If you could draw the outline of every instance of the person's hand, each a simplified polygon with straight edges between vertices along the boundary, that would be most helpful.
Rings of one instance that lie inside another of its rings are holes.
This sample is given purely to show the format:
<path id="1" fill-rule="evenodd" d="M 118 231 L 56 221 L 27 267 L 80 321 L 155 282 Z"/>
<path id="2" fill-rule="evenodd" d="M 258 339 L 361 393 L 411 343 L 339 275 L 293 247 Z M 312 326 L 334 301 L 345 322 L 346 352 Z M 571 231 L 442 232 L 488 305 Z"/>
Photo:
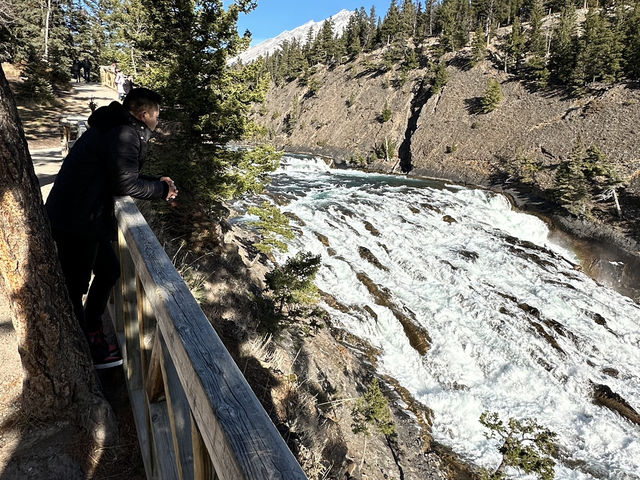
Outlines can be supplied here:
<path id="1" fill-rule="evenodd" d="M 168 194 L 166 198 L 166 201 L 174 201 L 177 196 L 179 192 L 175 184 L 171 178 L 169 177 L 161 177 L 160 180 L 166 182 L 169 186 L 169 190 Z"/>

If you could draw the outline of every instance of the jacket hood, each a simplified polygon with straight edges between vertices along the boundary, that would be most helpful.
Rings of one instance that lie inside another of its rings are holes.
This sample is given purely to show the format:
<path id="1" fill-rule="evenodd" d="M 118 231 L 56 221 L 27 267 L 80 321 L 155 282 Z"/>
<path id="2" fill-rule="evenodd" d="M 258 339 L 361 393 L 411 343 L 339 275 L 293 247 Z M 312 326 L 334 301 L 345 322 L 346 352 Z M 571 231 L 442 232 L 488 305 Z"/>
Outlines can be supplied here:
<path id="1" fill-rule="evenodd" d="M 128 111 L 117 101 L 113 101 L 107 106 L 100 107 L 92 113 L 88 120 L 89 127 L 94 127 L 102 131 L 106 131 L 117 126 L 127 124 L 131 122 L 132 117 Z"/>

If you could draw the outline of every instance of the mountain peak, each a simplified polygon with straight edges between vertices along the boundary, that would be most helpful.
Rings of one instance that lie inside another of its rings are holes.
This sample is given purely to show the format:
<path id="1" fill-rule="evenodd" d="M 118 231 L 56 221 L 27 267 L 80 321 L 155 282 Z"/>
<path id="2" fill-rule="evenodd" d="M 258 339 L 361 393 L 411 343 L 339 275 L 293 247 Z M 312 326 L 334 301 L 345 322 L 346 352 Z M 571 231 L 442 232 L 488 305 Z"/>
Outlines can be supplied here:
<path id="1" fill-rule="evenodd" d="M 232 62 L 240 60 L 244 63 L 250 63 L 258 59 L 259 57 L 271 54 L 279 50 L 282 44 L 286 41 L 290 42 L 295 41 L 304 44 L 311 29 L 314 36 L 319 31 L 326 20 L 331 19 L 334 25 L 334 33 L 341 34 L 346 27 L 350 17 L 356 12 L 345 9 L 342 9 L 337 13 L 326 19 L 319 21 L 310 20 L 304 24 L 293 29 L 284 31 L 275 37 L 266 40 L 255 46 L 251 47 L 233 59 Z"/>

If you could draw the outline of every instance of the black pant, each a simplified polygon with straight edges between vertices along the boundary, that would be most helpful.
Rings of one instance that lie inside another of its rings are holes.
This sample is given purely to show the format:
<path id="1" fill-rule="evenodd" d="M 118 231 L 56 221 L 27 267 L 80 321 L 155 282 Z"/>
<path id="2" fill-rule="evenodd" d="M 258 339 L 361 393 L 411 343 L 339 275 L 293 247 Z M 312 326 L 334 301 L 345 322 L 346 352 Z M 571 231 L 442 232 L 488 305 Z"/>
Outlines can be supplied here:
<path id="1" fill-rule="evenodd" d="M 111 290 L 120 276 L 120 267 L 119 262 L 108 240 L 98 240 L 79 234 L 57 231 L 53 230 L 53 236 L 55 241 L 67 288 L 71 298 L 75 315 L 85 333 L 97 331 L 102 325 L 101 318 L 105 310 Z M 82 296 L 89 291 L 84 308 L 82 302 Z M 89 288 L 92 271 L 95 276 Z"/>

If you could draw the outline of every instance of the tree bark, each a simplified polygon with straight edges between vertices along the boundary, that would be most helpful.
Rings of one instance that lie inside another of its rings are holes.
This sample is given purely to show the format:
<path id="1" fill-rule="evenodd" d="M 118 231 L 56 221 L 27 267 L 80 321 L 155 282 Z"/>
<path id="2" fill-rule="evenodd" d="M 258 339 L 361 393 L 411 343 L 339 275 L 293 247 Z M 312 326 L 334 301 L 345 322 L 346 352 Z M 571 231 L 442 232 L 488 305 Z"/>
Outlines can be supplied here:
<path id="1" fill-rule="evenodd" d="M 49 41 L 49 30 L 51 11 L 51 0 L 47 0 L 47 4 L 45 21 L 44 44 L 44 55 L 43 57 L 44 61 L 48 63 L 49 57 L 48 59 Z"/>
<path id="2" fill-rule="evenodd" d="M 22 408 L 27 414 L 40 419 L 56 419 L 71 420 L 86 428 L 100 441 L 110 441 L 115 433 L 113 412 L 101 393 L 92 365 L 84 336 L 75 318 L 65 285 L 43 204 L 39 186 L 13 96 L 0 65 L 0 294 L 6 298 L 16 335 L 23 368 Z"/>

